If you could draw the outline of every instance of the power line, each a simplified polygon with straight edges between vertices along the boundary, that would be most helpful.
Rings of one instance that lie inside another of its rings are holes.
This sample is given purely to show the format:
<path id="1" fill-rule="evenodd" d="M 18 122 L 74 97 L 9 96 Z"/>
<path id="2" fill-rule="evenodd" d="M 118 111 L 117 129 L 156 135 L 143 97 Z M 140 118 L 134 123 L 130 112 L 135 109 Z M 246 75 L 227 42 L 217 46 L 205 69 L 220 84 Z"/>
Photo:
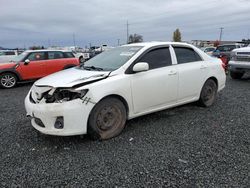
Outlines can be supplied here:
<path id="1" fill-rule="evenodd" d="M 129 43 L 129 24 L 127 19 L 127 25 L 126 23 L 127 29 L 127 43 Z"/>
<path id="2" fill-rule="evenodd" d="M 76 46 L 75 41 L 75 34 L 73 34 L 73 40 L 74 48 Z"/>
<path id="3" fill-rule="evenodd" d="M 51 43 L 49 37 L 48 40 L 48 47 L 51 47 Z"/>
<path id="4" fill-rule="evenodd" d="M 221 41 L 223 32 L 223 29 L 225 28 L 221 27 L 220 30 L 220 34 L 219 41 Z"/>

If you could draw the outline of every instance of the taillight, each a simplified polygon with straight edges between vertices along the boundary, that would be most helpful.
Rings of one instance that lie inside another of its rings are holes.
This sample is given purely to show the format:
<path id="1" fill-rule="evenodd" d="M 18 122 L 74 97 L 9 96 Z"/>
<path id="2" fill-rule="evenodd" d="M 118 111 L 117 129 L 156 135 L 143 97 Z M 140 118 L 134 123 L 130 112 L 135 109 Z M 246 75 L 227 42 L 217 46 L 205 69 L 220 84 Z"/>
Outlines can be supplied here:
<path id="1" fill-rule="evenodd" d="M 222 62 L 221 64 L 224 70 L 226 71 L 226 67 L 225 63 Z"/>
<path id="2" fill-rule="evenodd" d="M 224 56 L 220 57 L 220 58 L 225 65 L 228 64 L 228 60 L 227 56 Z"/>
<path id="3" fill-rule="evenodd" d="M 226 71 L 227 67 L 227 64 L 220 58 L 219 57 L 221 65 L 224 70 Z"/>

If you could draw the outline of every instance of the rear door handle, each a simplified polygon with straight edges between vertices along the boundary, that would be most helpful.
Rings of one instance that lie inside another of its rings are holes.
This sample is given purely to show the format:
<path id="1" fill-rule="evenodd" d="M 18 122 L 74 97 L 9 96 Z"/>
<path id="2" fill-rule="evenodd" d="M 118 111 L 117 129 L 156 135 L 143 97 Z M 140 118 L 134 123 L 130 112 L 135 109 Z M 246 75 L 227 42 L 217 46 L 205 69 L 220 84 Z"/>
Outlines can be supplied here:
<path id="1" fill-rule="evenodd" d="M 177 73 L 177 71 L 171 70 L 168 75 L 176 75 Z"/>

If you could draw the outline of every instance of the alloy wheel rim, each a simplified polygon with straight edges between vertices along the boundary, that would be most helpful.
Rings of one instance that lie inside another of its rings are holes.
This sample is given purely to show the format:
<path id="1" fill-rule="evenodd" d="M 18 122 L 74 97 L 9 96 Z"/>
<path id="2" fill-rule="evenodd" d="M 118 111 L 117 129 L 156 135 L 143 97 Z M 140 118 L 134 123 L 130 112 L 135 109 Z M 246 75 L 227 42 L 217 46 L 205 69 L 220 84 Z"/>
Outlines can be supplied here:
<path id="1" fill-rule="evenodd" d="M 80 58 L 80 63 L 84 63 L 84 59 L 82 58 Z"/>
<path id="2" fill-rule="evenodd" d="M 14 86 L 16 82 L 15 77 L 14 77 L 10 75 L 4 75 L 1 79 L 1 83 L 4 87 L 9 88 Z"/>

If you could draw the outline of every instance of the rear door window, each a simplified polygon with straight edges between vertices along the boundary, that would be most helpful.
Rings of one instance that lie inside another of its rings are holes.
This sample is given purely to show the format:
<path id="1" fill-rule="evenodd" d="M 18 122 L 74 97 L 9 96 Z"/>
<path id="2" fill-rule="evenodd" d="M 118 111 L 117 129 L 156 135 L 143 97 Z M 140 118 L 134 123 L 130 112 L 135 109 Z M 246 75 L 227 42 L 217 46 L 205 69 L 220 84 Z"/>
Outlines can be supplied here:
<path id="1" fill-rule="evenodd" d="M 192 48 L 184 47 L 174 47 L 175 52 L 178 64 L 188 63 L 193 62 L 202 61 L 201 57 L 196 53 L 198 52 L 195 52 Z"/>
<path id="2" fill-rule="evenodd" d="M 58 51 L 54 52 L 48 52 L 48 59 L 59 59 L 64 58 L 64 56 L 62 52 L 56 52 Z"/>
<path id="3" fill-rule="evenodd" d="M 75 57 L 72 52 L 64 52 L 66 58 L 74 58 Z"/>

